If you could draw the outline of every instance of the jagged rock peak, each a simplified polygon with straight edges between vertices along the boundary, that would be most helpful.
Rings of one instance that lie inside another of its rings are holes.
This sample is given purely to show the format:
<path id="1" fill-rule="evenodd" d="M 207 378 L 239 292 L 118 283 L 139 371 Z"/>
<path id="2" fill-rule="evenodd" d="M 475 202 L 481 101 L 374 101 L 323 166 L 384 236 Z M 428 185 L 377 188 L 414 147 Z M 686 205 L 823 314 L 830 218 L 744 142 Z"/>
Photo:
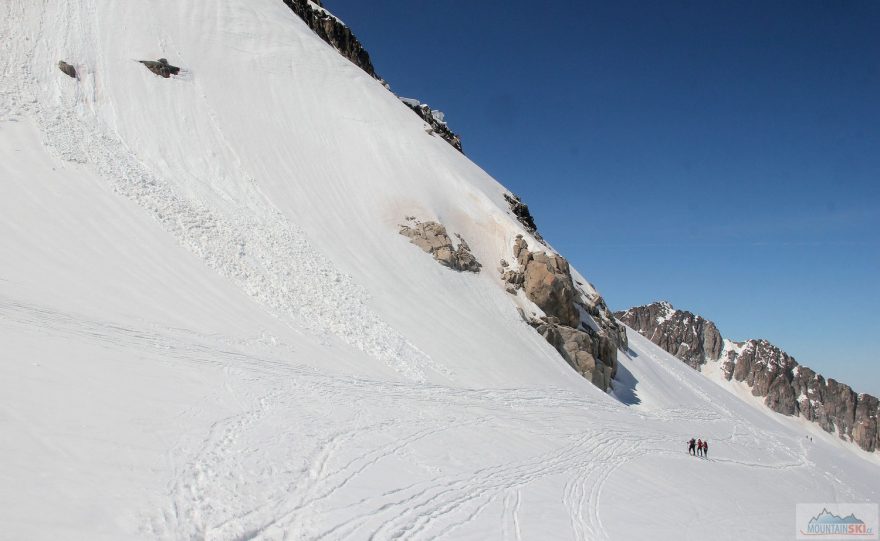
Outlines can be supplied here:
<path id="1" fill-rule="evenodd" d="M 698 370 L 707 360 L 719 360 L 723 346 L 723 338 L 714 323 L 690 312 L 677 310 L 668 301 L 660 301 L 645 306 L 635 307 L 623 312 L 618 312 L 614 315 L 622 322 L 648 338 L 654 343 Z"/>
<path id="2" fill-rule="evenodd" d="M 811 369 L 798 364 L 794 358 L 766 339 L 754 339 L 738 342 L 722 338 L 714 323 L 690 312 L 674 309 L 669 302 L 657 302 L 616 313 L 617 318 L 662 348 L 696 369 L 707 362 L 722 361 L 722 373 L 726 379 L 746 383 L 754 396 L 762 397 L 766 406 L 776 412 L 786 415 L 799 416 L 816 423 L 827 432 L 837 432 L 840 437 L 853 442 L 869 453 L 880 448 L 880 401 L 872 395 L 855 393 L 850 386 L 825 378 Z"/>

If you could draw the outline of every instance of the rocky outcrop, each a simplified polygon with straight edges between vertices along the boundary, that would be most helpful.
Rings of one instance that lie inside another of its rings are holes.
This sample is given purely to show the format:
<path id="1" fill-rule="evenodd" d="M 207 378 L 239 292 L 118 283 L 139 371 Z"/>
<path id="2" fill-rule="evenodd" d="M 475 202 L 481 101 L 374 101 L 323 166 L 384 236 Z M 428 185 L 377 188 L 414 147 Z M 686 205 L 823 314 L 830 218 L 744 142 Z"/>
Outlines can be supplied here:
<path id="1" fill-rule="evenodd" d="M 59 61 L 58 66 L 61 71 L 67 75 L 72 78 L 76 78 L 77 76 L 75 67 L 69 64 L 64 61 Z"/>
<path id="2" fill-rule="evenodd" d="M 454 247 L 445 227 L 441 224 L 436 222 L 420 222 L 410 219 L 413 224 L 400 226 L 400 234 L 410 238 L 410 242 L 430 254 L 442 265 L 458 271 L 464 271 L 478 273 L 482 266 L 473 255 L 466 241 L 459 234 L 455 235 L 458 240 L 458 248 Z"/>
<path id="3" fill-rule="evenodd" d="M 554 317 L 543 317 L 531 320 L 530 325 L 553 346 L 572 368 L 602 390 L 610 389 L 617 367 L 616 348 L 607 337 L 603 337 L 588 327 L 577 329 L 560 324 L 558 319 Z"/>
<path id="4" fill-rule="evenodd" d="M 334 48 L 342 55 L 368 74 L 382 83 L 387 88 L 391 88 L 376 72 L 368 52 L 356 37 L 348 26 L 323 7 L 323 3 L 319 0 L 282 0 L 319 37 Z M 462 153 L 461 138 L 450 129 L 446 123 L 441 112 L 432 109 L 426 105 L 410 98 L 400 98 L 404 103 L 430 126 L 431 132 L 437 134 Z"/>
<path id="5" fill-rule="evenodd" d="M 647 337 L 654 343 L 698 370 L 708 360 L 718 360 L 723 347 L 723 338 L 714 323 L 690 312 L 675 309 L 667 302 L 659 302 L 645 306 L 633 308 L 624 312 L 614 313 L 619 320 Z"/>
<path id="6" fill-rule="evenodd" d="M 745 383 L 754 395 L 763 398 L 766 406 L 776 412 L 786 415 L 799 416 L 816 423 L 827 432 L 837 432 L 839 436 L 870 452 L 880 449 L 880 428 L 878 424 L 880 405 L 877 398 L 868 394 L 858 394 L 849 386 L 824 377 L 807 367 L 798 364 L 794 358 L 767 340 L 755 339 L 739 342 L 723 339 L 713 323 L 689 312 L 676 310 L 668 303 L 654 303 L 615 314 L 620 320 L 664 349 L 696 369 L 707 362 L 721 361 L 724 378 Z"/>
<path id="7" fill-rule="evenodd" d="M 725 377 L 743 381 L 752 389 L 752 395 L 765 397 L 765 404 L 773 410 L 786 415 L 795 415 L 797 411 L 797 395 L 792 385 L 792 369 L 798 364 L 789 355 L 765 340 L 751 340 L 746 342 L 738 354 L 734 351 L 734 355 L 729 355 L 723 366 Z"/>
<path id="8" fill-rule="evenodd" d="M 537 230 L 537 227 L 527 205 L 517 196 L 513 194 L 504 193 L 504 197 L 508 204 L 512 213 L 516 216 L 517 220 L 525 227 L 528 232 L 534 236 L 537 240 L 542 241 L 543 239 Z"/>
<path id="9" fill-rule="evenodd" d="M 853 441 L 860 444 L 863 448 L 867 448 L 861 442 L 874 442 L 873 450 L 880 449 L 880 402 L 876 397 L 866 394 L 856 395 L 855 412 L 851 434 Z"/>
<path id="10" fill-rule="evenodd" d="M 462 147 L 461 138 L 450 129 L 445 121 L 445 116 L 442 112 L 431 109 L 428 105 L 411 98 L 400 98 L 403 103 L 414 112 L 428 124 L 432 132 L 438 135 L 459 151 L 463 152 Z"/>
<path id="11" fill-rule="evenodd" d="M 518 279 L 528 298 L 538 306 L 546 315 L 558 318 L 561 324 L 576 328 L 580 325 L 581 319 L 576 300 L 578 293 L 572 279 L 568 262 L 562 256 L 530 251 L 525 240 L 521 236 L 515 240 L 513 251 L 519 265 L 522 279 Z"/>
<path id="12" fill-rule="evenodd" d="M 602 390 L 608 390 L 617 367 L 617 349 L 626 346 L 625 328 L 617 323 L 600 296 L 588 294 L 573 280 L 568 262 L 559 255 L 531 251 L 521 234 L 514 242 L 513 251 L 518 267 L 513 269 L 507 262 L 502 260 L 499 270 L 502 280 L 508 284 L 508 291 L 512 293 L 522 290 L 527 298 L 545 313 L 543 317 L 529 319 L 530 323 L 560 354 L 572 367 Z"/>
<path id="13" fill-rule="evenodd" d="M 174 75 L 178 75 L 180 71 L 180 68 L 169 64 L 166 58 L 161 58 L 157 61 L 140 60 L 139 62 L 148 68 L 153 73 L 167 79 Z"/>
<path id="14" fill-rule="evenodd" d="M 320 1 L 308 0 L 283 0 L 286 5 L 304 21 L 315 34 L 332 46 L 341 54 L 374 78 L 379 79 L 374 68 L 369 54 L 349 28 L 325 9 Z"/>
<path id="15" fill-rule="evenodd" d="M 766 340 L 750 340 L 745 342 L 738 354 L 730 355 L 724 366 L 724 373 L 726 378 L 744 382 L 752 388 L 752 394 L 765 398 L 765 405 L 782 414 L 801 416 L 820 425 L 824 430 L 831 432 L 836 430 L 840 437 L 852 441 L 868 452 L 880 448 L 880 437 L 878 433 L 878 416 L 880 412 L 877 398 L 868 394 L 856 394 L 850 386 L 831 379 L 827 380 L 820 374 L 797 363 L 795 359 Z"/>

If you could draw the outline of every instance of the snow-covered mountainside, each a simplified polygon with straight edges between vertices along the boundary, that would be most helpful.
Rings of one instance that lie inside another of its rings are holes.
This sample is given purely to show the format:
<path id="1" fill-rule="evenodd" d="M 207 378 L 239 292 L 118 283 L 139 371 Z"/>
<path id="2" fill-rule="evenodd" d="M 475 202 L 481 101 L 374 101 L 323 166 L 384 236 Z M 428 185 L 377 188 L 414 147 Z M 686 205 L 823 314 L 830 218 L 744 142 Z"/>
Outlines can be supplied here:
<path id="1" fill-rule="evenodd" d="M 848 385 L 829 379 L 802 365 L 785 352 L 765 339 L 751 339 L 741 342 L 723 338 L 714 323 L 690 312 L 676 309 L 668 302 L 656 302 L 615 314 L 621 321 L 697 370 L 702 370 L 708 363 L 707 373 L 720 375 L 727 381 L 743 382 L 753 396 L 763 398 L 764 404 L 773 411 L 790 416 L 800 416 L 819 425 L 827 432 L 837 432 L 841 438 L 855 443 L 864 450 L 872 452 L 880 448 L 880 430 L 878 426 L 880 415 L 880 400 L 869 394 L 856 392 Z"/>
<path id="2" fill-rule="evenodd" d="M 528 227 L 527 210 L 512 211 L 509 192 L 430 129 L 379 81 L 341 55 L 281 0 L 119 2 L 88 0 L 49 3 L 15 0 L 0 3 L 0 297 L 0 520 L 3 539 L 743 539 L 790 538 L 796 501 L 878 501 L 880 462 L 814 427 L 767 414 L 695 373 L 646 339 L 619 326 L 592 285 Z M 684 443 L 692 435 L 710 440 L 710 461 L 687 456 Z"/>

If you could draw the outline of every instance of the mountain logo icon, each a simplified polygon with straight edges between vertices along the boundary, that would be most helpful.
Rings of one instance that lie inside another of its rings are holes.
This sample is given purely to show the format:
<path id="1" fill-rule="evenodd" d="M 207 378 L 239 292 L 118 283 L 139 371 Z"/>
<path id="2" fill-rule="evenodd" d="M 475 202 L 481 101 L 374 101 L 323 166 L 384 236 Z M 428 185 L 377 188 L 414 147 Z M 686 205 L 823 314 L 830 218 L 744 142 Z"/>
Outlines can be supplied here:
<path id="1" fill-rule="evenodd" d="M 831 512 L 824 506 L 821 512 L 810 518 L 805 529 L 800 529 L 801 536 L 821 536 L 825 538 L 876 538 L 877 533 L 874 528 L 870 527 L 853 513 L 843 516 Z"/>

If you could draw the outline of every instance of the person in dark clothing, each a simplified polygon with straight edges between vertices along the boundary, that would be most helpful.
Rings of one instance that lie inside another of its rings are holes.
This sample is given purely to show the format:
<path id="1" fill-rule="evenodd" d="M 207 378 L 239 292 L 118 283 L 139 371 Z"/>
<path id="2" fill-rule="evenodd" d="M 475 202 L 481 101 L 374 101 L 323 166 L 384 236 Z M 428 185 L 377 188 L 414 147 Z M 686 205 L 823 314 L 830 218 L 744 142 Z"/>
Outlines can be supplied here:
<path id="1" fill-rule="evenodd" d="M 702 440 L 698 440 L 697 443 L 697 456 L 702 456 L 703 446 Z"/>
<path id="2" fill-rule="evenodd" d="M 697 454 L 695 452 L 695 445 L 696 443 L 694 438 L 691 438 L 688 442 L 688 450 L 689 454 L 693 455 Z"/>
<path id="3" fill-rule="evenodd" d="M 708 441 L 704 441 L 703 444 L 703 454 L 704 458 L 708 458 Z"/>

